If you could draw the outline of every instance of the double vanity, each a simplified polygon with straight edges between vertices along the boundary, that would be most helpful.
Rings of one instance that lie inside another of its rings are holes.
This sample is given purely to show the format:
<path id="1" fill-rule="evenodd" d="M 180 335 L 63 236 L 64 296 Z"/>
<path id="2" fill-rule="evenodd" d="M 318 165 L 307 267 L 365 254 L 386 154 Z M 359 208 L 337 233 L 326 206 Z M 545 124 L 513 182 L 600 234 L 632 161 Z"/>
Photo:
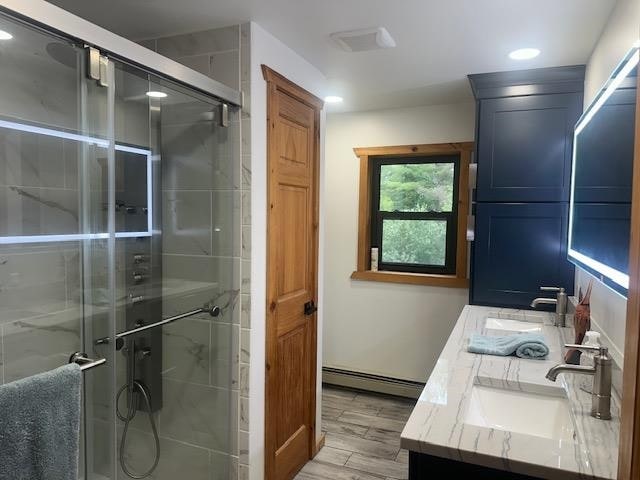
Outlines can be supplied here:
<path id="1" fill-rule="evenodd" d="M 555 314 L 476 306 L 465 306 L 401 435 L 401 446 L 409 451 L 409 479 L 425 478 L 429 475 L 441 474 L 456 478 L 493 479 L 615 479 L 617 474 L 620 400 L 615 388 L 611 400 L 611 420 L 603 420 L 592 417 L 592 394 L 593 376 L 572 372 L 560 373 L 555 383 L 545 377 L 551 368 L 563 362 L 564 345 L 573 342 L 573 328 L 554 326 Z M 543 334 L 550 351 L 546 360 L 537 360 L 474 354 L 466 351 L 471 334 L 509 335 L 523 332 Z"/>

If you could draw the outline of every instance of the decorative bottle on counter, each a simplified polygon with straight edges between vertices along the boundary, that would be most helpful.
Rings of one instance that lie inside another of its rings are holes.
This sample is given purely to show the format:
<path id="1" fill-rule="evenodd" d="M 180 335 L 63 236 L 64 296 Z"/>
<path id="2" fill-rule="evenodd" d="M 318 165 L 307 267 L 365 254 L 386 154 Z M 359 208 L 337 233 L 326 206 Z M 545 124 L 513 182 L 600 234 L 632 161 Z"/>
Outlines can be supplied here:
<path id="1" fill-rule="evenodd" d="M 378 271 L 378 262 L 379 250 L 377 247 L 373 247 L 372 249 L 371 247 L 371 270 L 374 271 Z"/>

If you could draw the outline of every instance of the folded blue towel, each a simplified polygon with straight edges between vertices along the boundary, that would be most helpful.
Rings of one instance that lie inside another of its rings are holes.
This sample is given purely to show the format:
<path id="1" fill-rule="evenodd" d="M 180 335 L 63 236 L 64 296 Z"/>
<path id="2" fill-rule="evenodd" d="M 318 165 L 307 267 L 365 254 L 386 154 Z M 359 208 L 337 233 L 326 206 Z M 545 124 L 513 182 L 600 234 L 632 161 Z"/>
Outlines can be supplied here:
<path id="1" fill-rule="evenodd" d="M 502 336 L 489 336 L 477 334 L 472 335 L 469 340 L 468 351 L 472 353 L 485 354 L 503 356 L 515 355 L 521 358 L 538 359 L 543 359 L 547 357 L 549 349 L 545 342 L 544 336 L 540 334 L 528 333 Z"/>
<path id="2" fill-rule="evenodd" d="M 79 366 L 74 363 L 50 371 L 0 386 L 0 480 L 78 480 L 78 460 L 79 450 L 81 383 L 82 374 Z"/>

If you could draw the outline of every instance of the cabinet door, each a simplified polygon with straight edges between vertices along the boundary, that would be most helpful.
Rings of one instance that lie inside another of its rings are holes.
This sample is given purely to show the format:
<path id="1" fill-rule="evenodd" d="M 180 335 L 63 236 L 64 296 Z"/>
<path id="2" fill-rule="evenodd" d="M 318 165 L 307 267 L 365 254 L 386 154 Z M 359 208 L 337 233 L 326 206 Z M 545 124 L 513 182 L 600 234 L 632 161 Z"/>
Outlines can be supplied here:
<path id="1" fill-rule="evenodd" d="M 582 93 L 577 93 L 487 99 L 479 102 L 478 131 L 478 175 L 477 200 L 493 202 L 543 202 L 568 201 L 571 171 L 573 128 L 582 110 Z"/>
<path id="2" fill-rule="evenodd" d="M 471 295 L 471 304 L 528 308 L 534 298 L 541 296 L 539 286 L 557 286 L 564 287 L 570 295 L 573 291 L 573 267 L 567 260 L 566 247 L 567 237 L 568 203 L 539 203 L 535 204 L 517 203 L 493 204 L 489 203 L 476 205 L 476 237 L 473 247 L 473 261 Z"/>

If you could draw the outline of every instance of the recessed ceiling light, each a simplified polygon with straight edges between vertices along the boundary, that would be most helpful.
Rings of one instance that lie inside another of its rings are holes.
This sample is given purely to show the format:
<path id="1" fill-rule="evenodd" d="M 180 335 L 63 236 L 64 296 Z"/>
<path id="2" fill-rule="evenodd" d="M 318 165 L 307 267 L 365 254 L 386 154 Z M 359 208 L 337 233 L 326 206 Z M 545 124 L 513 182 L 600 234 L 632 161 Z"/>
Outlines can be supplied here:
<path id="1" fill-rule="evenodd" d="M 163 92 L 157 91 L 150 91 L 146 92 L 146 94 L 148 97 L 155 98 L 166 98 L 167 96 L 167 94 Z"/>
<path id="2" fill-rule="evenodd" d="M 532 59 L 536 57 L 540 54 L 540 50 L 536 48 L 524 48 L 518 49 L 513 51 L 509 53 L 509 57 L 514 60 L 525 60 Z"/>
<path id="3" fill-rule="evenodd" d="M 327 103 L 339 103 L 343 102 L 343 98 L 339 96 L 329 95 L 324 98 L 324 101 Z"/>
<path id="4" fill-rule="evenodd" d="M 5 31 L 0 30 L 0 40 L 9 40 L 13 38 L 13 35 Z"/>

